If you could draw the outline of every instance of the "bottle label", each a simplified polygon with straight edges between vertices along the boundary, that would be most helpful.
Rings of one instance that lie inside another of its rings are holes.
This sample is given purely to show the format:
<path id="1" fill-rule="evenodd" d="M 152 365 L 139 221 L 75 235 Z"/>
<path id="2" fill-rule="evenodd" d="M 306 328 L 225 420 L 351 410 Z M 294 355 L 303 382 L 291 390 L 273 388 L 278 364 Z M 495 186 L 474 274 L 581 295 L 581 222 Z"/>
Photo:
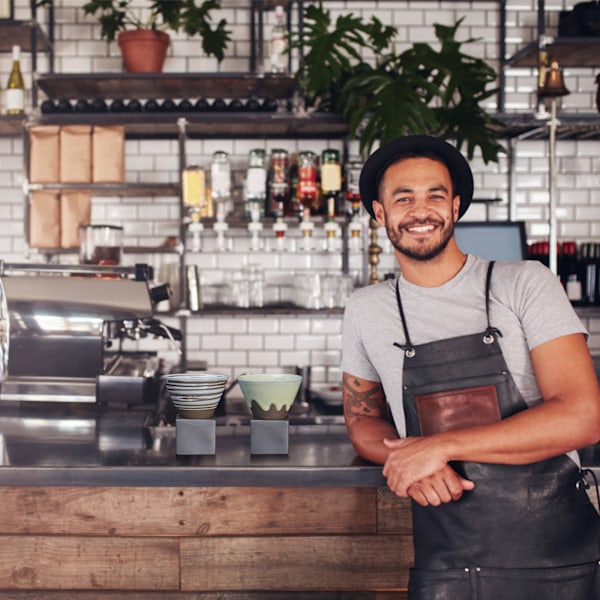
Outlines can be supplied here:
<path id="1" fill-rule="evenodd" d="M 229 173 L 219 170 L 213 170 L 211 174 L 212 191 L 213 197 L 228 197 L 230 194 L 231 182 Z"/>
<path id="2" fill-rule="evenodd" d="M 324 192 L 336 192 L 340 190 L 342 185 L 341 168 L 339 164 L 325 164 L 321 166 L 321 187 Z"/>
<path id="3" fill-rule="evenodd" d="M 247 197 L 255 198 L 263 196 L 264 197 L 266 193 L 266 169 L 259 167 L 251 167 L 247 169 L 246 188 Z"/>
<path id="4" fill-rule="evenodd" d="M 206 203 L 205 174 L 203 170 L 199 169 L 185 169 L 182 174 L 183 201 L 186 206 L 201 206 Z"/>
<path id="5" fill-rule="evenodd" d="M 6 111 L 10 113 L 20 112 L 24 112 L 24 90 L 20 89 L 6 89 Z"/>

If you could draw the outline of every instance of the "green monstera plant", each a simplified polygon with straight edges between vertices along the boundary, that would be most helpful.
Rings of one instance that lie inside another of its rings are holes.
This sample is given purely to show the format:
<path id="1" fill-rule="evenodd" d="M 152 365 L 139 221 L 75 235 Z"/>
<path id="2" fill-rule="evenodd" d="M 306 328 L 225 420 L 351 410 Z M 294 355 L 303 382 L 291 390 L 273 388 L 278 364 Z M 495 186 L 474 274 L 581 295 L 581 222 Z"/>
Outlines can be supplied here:
<path id="1" fill-rule="evenodd" d="M 455 140 L 459 148 L 465 145 L 470 159 L 478 146 L 485 162 L 496 162 L 505 148 L 499 143 L 500 125 L 482 108 L 482 103 L 499 91 L 494 86 L 497 76 L 495 70 L 481 59 L 464 53 L 462 47 L 475 39 L 460 41 L 455 38 L 462 19 L 451 26 L 435 25 L 435 33 L 439 42 L 439 50 L 426 43 L 416 43 L 401 54 L 394 50 L 397 28 L 385 25 L 373 15 L 367 22 L 351 13 L 338 16 L 334 23 L 329 11 L 319 3 L 305 7 L 303 29 L 291 34 L 291 48 L 301 48 L 302 59 L 295 76 L 308 110 L 333 111 L 341 114 L 348 124 L 350 135 L 360 140 L 360 151 L 369 151 L 376 142 L 384 143 L 401 135 L 423 133 Z"/>

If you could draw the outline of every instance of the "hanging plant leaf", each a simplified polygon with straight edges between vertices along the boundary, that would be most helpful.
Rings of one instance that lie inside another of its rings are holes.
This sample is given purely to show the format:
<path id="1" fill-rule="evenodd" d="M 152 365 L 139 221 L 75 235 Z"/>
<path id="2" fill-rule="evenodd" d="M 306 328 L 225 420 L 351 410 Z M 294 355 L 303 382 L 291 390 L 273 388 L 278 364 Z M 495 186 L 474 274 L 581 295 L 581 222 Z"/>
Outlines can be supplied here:
<path id="1" fill-rule="evenodd" d="M 372 49 L 375 53 L 388 46 L 397 34 L 396 28 L 384 25 L 374 16 L 367 24 L 351 13 L 339 16 L 334 25 L 329 11 L 324 10 L 321 2 L 315 5 L 310 5 L 305 9 L 303 29 L 290 33 L 290 48 L 302 48 L 304 52 L 303 60 L 296 74 L 296 80 L 303 93 L 307 107 L 317 108 L 321 110 L 339 110 L 341 89 L 344 83 L 353 73 L 358 66 L 364 63 L 361 53 L 362 49 Z"/>

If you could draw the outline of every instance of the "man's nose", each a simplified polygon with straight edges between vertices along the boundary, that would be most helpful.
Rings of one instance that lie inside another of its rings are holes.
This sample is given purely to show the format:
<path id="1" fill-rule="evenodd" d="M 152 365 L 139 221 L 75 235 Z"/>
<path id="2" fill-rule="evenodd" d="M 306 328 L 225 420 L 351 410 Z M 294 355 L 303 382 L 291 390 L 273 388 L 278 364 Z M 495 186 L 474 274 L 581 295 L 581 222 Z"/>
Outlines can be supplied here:
<path id="1" fill-rule="evenodd" d="M 430 206 L 426 197 L 415 197 L 412 203 L 410 212 L 412 216 L 419 217 L 427 216 L 430 212 Z"/>

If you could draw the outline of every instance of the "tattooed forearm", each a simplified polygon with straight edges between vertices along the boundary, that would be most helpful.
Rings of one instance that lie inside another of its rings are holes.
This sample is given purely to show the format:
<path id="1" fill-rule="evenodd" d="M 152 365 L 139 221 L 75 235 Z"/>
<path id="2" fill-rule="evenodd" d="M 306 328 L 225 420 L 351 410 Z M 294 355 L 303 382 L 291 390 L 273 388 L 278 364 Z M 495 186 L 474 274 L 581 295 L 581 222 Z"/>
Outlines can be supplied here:
<path id="1" fill-rule="evenodd" d="M 380 417 L 385 414 L 386 403 L 380 383 L 374 382 L 366 381 L 344 373 L 343 382 L 344 414 L 348 417 L 358 417 L 363 416 L 376 417 Z"/>

